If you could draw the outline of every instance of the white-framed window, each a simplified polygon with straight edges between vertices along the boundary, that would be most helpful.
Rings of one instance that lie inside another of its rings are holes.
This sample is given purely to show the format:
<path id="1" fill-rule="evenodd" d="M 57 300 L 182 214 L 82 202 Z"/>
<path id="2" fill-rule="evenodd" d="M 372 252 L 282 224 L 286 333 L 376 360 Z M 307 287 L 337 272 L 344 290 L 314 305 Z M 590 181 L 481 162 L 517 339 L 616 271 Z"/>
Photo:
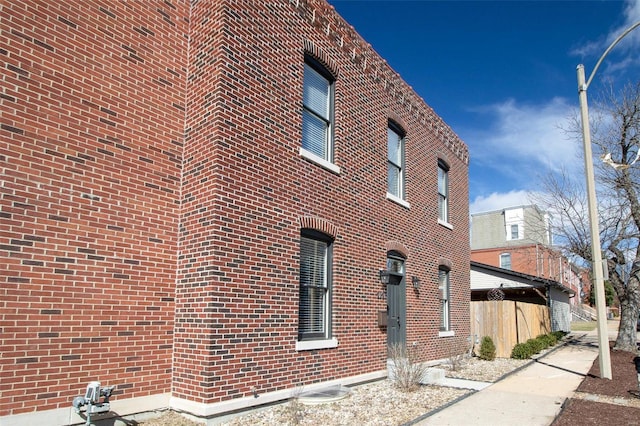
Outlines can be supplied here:
<path id="1" fill-rule="evenodd" d="M 299 312 L 298 341 L 313 340 L 326 340 L 331 338 L 331 305 L 332 269 L 331 265 L 332 243 L 331 239 L 319 232 L 303 230 L 301 235 L 300 244 L 299 298 Z"/>
<path id="2" fill-rule="evenodd" d="M 449 331 L 451 326 L 450 321 L 450 270 L 443 267 L 440 267 L 438 271 L 439 277 L 439 287 L 440 309 L 440 331 Z"/>
<path id="3" fill-rule="evenodd" d="M 311 58 L 306 58 L 304 66 L 303 95 L 302 145 L 302 149 L 324 161 L 333 163 L 333 137 L 334 105 L 334 80 L 330 73 L 317 62 Z"/>
<path id="4" fill-rule="evenodd" d="M 438 163 L 438 219 L 445 223 L 449 223 L 449 210 L 448 206 L 449 202 L 449 178 L 448 173 L 449 169 L 447 165 L 443 161 L 439 160 Z"/>
<path id="5" fill-rule="evenodd" d="M 387 192 L 400 200 L 404 200 L 404 178 L 405 170 L 404 147 L 404 135 L 399 127 L 390 122 L 388 127 L 387 136 L 388 160 L 387 164 L 388 174 L 388 185 Z"/>
<path id="6" fill-rule="evenodd" d="M 517 207 L 515 208 L 509 208 L 504 210 L 505 230 L 505 237 L 507 241 L 516 240 L 523 238 L 524 233 L 525 229 L 524 218 L 524 207 Z"/>
<path id="7" fill-rule="evenodd" d="M 501 268 L 511 270 L 511 254 L 509 253 L 503 253 L 501 254 L 500 255 L 500 266 Z"/>
<path id="8" fill-rule="evenodd" d="M 519 239 L 519 226 L 516 224 L 512 224 L 511 227 L 511 240 L 515 240 Z"/>

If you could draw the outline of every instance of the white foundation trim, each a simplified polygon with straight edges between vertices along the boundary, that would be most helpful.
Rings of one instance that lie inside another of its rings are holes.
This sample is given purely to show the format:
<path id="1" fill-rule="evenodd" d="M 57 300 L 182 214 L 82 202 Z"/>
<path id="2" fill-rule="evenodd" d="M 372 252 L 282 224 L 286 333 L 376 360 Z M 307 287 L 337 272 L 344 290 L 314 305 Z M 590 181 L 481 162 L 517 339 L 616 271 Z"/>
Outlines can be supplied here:
<path id="1" fill-rule="evenodd" d="M 195 402 L 176 397 L 172 397 L 170 401 L 170 408 L 177 411 L 183 411 L 199 417 L 210 417 L 220 415 L 226 413 L 250 408 L 291 398 L 299 391 L 315 390 L 334 385 L 348 385 L 361 383 L 369 381 L 381 379 L 387 376 L 386 370 L 382 370 L 371 373 L 365 374 L 313 384 L 303 385 L 299 388 L 293 388 L 261 394 L 258 389 L 258 397 L 247 397 L 210 404 Z"/>

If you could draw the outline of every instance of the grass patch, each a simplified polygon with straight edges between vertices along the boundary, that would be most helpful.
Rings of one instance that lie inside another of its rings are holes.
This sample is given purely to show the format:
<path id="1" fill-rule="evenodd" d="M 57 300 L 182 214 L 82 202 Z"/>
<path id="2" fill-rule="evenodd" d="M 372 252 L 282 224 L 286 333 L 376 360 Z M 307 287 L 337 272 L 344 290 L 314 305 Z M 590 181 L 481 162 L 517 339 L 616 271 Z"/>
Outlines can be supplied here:
<path id="1" fill-rule="evenodd" d="M 590 331 L 595 330 L 597 326 L 597 322 L 596 321 L 584 322 L 581 321 L 571 322 L 571 330 L 574 331 Z"/>

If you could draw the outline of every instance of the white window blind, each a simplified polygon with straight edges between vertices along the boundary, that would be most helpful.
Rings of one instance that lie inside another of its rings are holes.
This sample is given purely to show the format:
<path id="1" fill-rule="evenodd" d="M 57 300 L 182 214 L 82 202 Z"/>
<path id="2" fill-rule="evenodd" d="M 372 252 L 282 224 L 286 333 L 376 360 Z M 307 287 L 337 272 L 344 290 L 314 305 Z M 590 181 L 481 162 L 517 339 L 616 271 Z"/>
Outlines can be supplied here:
<path id="1" fill-rule="evenodd" d="M 302 147 L 307 150 L 324 159 L 329 160 L 330 153 L 329 146 L 331 126 L 331 82 L 306 63 L 304 67 L 303 112 L 302 135 Z"/>
<path id="2" fill-rule="evenodd" d="M 403 140 L 402 136 L 389 127 L 388 129 L 388 139 L 387 143 L 388 151 L 388 192 L 399 198 L 403 198 Z"/>
<path id="3" fill-rule="evenodd" d="M 448 172 L 442 164 L 438 164 L 438 209 L 439 219 L 445 222 L 448 222 Z"/>
<path id="4" fill-rule="evenodd" d="M 439 281 L 440 303 L 441 322 L 440 327 L 441 331 L 448 331 L 450 328 L 450 319 L 449 282 L 449 271 L 444 269 L 439 269 Z"/>
<path id="5" fill-rule="evenodd" d="M 328 286 L 327 266 L 328 256 L 328 246 L 326 242 L 305 237 L 301 237 L 300 248 L 300 288 L 299 311 L 299 333 L 300 339 L 309 338 L 327 338 Z"/>

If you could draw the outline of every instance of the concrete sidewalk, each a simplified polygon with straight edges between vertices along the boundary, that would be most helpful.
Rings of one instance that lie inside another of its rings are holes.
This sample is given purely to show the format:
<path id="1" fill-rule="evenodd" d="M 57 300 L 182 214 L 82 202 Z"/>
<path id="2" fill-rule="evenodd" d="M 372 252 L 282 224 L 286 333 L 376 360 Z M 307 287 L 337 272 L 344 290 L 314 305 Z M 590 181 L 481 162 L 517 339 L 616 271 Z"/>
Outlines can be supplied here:
<path id="1" fill-rule="evenodd" d="M 575 339 L 533 361 L 524 368 L 454 404 L 415 423 L 419 425 L 453 425 L 458 426 L 471 425 L 478 426 L 489 425 L 493 426 L 522 424 L 529 426 L 549 426 L 558 414 L 565 400 L 570 397 L 585 377 L 598 355 L 597 331 L 588 332 L 571 333 Z M 609 338 L 615 338 L 617 331 L 617 321 L 609 321 Z"/>

